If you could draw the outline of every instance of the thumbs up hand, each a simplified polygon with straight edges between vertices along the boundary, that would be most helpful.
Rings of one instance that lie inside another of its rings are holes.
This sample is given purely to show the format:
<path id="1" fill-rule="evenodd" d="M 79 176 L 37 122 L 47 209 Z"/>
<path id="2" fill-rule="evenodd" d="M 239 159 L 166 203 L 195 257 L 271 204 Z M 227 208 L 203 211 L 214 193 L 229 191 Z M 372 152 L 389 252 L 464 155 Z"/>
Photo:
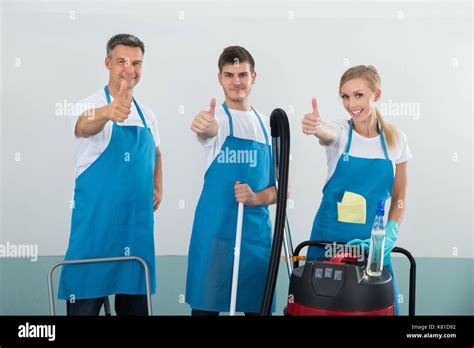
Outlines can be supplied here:
<path id="1" fill-rule="evenodd" d="M 132 97 L 133 89 L 129 89 L 125 80 L 121 80 L 120 88 L 118 93 L 116 97 L 112 103 L 107 106 L 104 114 L 109 120 L 117 122 L 122 122 L 127 119 L 131 112 L 132 102 Z"/>
<path id="2" fill-rule="evenodd" d="M 312 112 L 304 115 L 304 117 L 302 121 L 302 125 L 303 133 L 309 135 L 316 135 L 317 137 L 321 126 L 321 120 L 319 112 L 316 98 L 312 98 Z"/>
<path id="3" fill-rule="evenodd" d="M 121 80 L 120 87 L 116 100 L 120 100 L 120 102 L 125 103 L 130 103 L 132 102 L 132 98 L 133 88 L 131 89 L 129 89 L 126 81 L 125 80 Z"/>
<path id="4" fill-rule="evenodd" d="M 193 131 L 204 139 L 213 137 L 217 135 L 218 127 L 215 117 L 215 113 L 216 101 L 213 97 L 210 102 L 210 107 L 208 111 L 202 111 L 197 114 L 192 121 L 191 128 Z"/>

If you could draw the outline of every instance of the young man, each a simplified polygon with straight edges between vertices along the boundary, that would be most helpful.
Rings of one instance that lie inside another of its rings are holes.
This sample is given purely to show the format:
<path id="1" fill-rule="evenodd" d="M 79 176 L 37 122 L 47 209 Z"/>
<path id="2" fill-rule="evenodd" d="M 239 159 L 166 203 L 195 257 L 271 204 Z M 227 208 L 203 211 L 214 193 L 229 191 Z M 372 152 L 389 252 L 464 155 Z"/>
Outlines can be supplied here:
<path id="1" fill-rule="evenodd" d="M 256 111 L 251 105 L 249 97 L 256 80 L 255 64 L 252 56 L 244 47 L 232 46 L 224 49 L 218 60 L 218 79 L 225 95 L 225 102 L 217 108 L 215 99 L 211 99 L 209 110 L 198 113 L 193 120 L 191 128 L 196 134 L 205 151 L 207 167 L 202 192 L 196 209 L 189 252 L 186 294 L 186 300 L 192 308 L 192 315 L 218 315 L 220 311 L 229 311 L 231 290 L 238 203 L 245 203 L 244 212 L 238 285 L 237 311 L 250 315 L 259 313 L 263 296 L 270 254 L 272 229 L 268 205 L 276 203 L 276 194 L 270 138 L 269 118 Z"/>
<path id="2" fill-rule="evenodd" d="M 108 41 L 105 65 L 109 73 L 109 80 L 107 85 L 80 102 L 80 108 L 85 112 L 72 118 L 72 125 L 76 140 L 76 177 L 70 239 L 65 259 L 70 260 L 124 256 L 139 256 L 147 262 L 150 272 L 152 292 L 155 293 L 154 212 L 162 200 L 162 167 L 157 120 L 152 110 L 131 97 L 141 77 L 144 51 L 144 43 L 133 35 L 117 34 Z M 64 266 L 61 275 L 58 299 L 67 300 L 67 315 L 98 315 L 106 297 L 115 293 L 115 309 L 118 315 L 147 315 L 147 309 L 144 271 L 141 265 L 132 261 L 71 265 Z"/>

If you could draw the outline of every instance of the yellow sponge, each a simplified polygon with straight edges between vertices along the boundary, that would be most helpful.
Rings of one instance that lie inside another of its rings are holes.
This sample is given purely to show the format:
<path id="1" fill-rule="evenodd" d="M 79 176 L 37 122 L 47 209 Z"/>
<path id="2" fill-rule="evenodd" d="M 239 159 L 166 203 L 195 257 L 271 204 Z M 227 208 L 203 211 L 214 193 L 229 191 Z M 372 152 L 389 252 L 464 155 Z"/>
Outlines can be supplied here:
<path id="1" fill-rule="evenodd" d="M 345 191 L 342 201 L 337 203 L 338 215 L 338 221 L 342 222 L 353 223 L 357 223 L 366 224 L 366 202 L 365 198 L 361 195 L 351 192 Z"/>

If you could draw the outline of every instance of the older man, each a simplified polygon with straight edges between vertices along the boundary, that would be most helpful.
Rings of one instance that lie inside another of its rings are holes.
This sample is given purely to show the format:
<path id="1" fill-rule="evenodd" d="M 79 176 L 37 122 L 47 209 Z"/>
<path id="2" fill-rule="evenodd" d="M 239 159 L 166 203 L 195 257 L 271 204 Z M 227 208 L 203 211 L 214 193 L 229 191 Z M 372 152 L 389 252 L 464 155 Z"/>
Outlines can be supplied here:
<path id="1" fill-rule="evenodd" d="M 144 43 L 133 35 L 117 34 L 108 41 L 105 66 L 109 72 L 109 80 L 107 85 L 80 102 L 83 113 L 74 117 L 72 122 L 76 143 L 76 177 L 70 239 L 65 260 L 126 256 L 139 256 L 147 262 L 151 273 L 152 292 L 155 291 L 154 214 L 162 198 L 162 169 L 161 156 L 158 146 L 160 142 L 157 121 L 151 109 L 133 99 L 134 90 L 141 78 L 144 53 Z M 106 297 L 115 293 L 115 309 L 118 315 L 147 315 L 144 272 L 138 262 L 122 262 L 69 265 L 63 267 L 60 280 L 59 299 L 67 300 L 67 315 L 98 315 Z"/>

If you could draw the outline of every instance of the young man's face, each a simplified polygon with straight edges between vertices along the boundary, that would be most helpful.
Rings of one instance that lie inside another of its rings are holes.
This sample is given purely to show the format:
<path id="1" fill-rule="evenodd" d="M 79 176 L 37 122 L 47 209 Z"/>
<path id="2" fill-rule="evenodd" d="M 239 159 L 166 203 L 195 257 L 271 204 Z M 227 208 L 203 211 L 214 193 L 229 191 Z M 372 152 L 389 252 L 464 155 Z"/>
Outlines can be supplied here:
<path id="1" fill-rule="evenodd" d="M 247 99 L 251 91 L 251 86 L 255 83 L 256 77 L 256 72 L 250 72 L 250 64 L 247 62 L 242 62 L 238 65 L 230 64 L 223 65 L 222 72 L 218 74 L 219 83 L 223 88 L 226 97 L 235 102 L 239 103 Z"/>
<path id="2" fill-rule="evenodd" d="M 128 88 L 134 88 L 140 80 L 142 71 L 143 57 L 143 53 L 139 47 L 130 47 L 122 45 L 117 45 L 112 51 L 111 57 L 106 57 L 105 62 L 106 66 L 109 71 L 110 79 L 111 83 L 119 87 L 121 80 L 125 80 L 127 82 Z"/>

